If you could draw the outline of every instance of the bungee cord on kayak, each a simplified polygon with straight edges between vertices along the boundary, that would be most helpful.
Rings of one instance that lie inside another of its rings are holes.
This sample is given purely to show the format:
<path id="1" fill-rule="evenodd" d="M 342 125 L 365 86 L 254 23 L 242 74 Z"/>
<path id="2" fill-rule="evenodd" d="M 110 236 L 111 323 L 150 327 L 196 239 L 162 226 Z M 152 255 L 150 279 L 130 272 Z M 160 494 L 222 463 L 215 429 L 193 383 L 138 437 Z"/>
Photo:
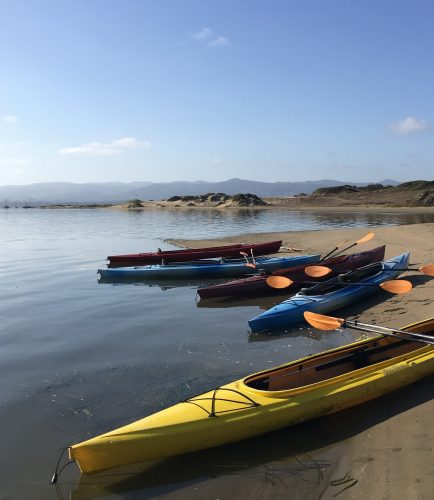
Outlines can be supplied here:
<path id="1" fill-rule="evenodd" d="M 196 396 L 184 400 L 181 402 L 194 404 L 199 407 L 207 413 L 209 417 L 214 417 L 220 414 L 232 411 L 236 411 L 237 408 L 233 408 L 224 410 L 216 410 L 216 402 L 236 403 L 245 406 L 242 406 L 238 409 L 241 410 L 251 407 L 256 407 L 261 405 L 255 401 L 251 398 L 245 394 L 239 391 L 234 389 L 230 389 L 223 387 L 218 387 L 214 390 L 211 398 L 207 397 L 208 398 Z M 218 391 L 226 391 L 234 393 L 241 396 L 247 400 L 247 401 L 234 400 L 218 397 L 217 396 Z M 211 409 L 209 410 L 200 405 L 197 401 L 211 401 Z"/>

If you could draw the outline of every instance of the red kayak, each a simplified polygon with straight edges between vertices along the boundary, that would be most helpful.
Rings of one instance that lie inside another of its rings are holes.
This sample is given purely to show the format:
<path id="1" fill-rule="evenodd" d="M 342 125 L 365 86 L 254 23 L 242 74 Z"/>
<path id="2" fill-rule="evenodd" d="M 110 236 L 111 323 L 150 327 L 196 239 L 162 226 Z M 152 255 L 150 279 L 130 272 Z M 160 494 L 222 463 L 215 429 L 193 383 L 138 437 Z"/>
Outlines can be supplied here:
<path id="1" fill-rule="evenodd" d="M 333 271 L 322 278 L 316 278 L 308 276 L 304 271 L 306 265 L 299 266 L 279 271 L 280 270 L 273 271 L 271 275 L 285 276 L 295 282 L 289 287 L 279 290 L 270 287 L 266 282 L 267 278 L 270 274 L 264 275 L 258 275 L 198 289 L 197 292 L 202 299 L 214 297 L 237 296 L 246 296 L 258 294 L 275 294 L 280 292 L 291 293 L 301 286 L 297 281 L 315 281 L 328 280 L 341 273 L 358 268 L 365 265 L 383 260 L 385 253 L 385 245 L 363 252 L 333 257 L 326 259 L 320 264 L 329 268 Z"/>
<path id="2" fill-rule="evenodd" d="M 236 244 L 224 246 L 209 247 L 193 249 L 172 250 L 166 251 L 159 250 L 156 252 L 124 255 L 108 256 L 109 263 L 108 267 L 120 267 L 155 264 L 161 264 L 162 261 L 169 262 L 183 262 L 209 258 L 232 257 L 240 258 L 240 252 L 244 252 L 250 255 L 252 251 L 255 256 L 271 254 L 278 252 L 282 243 L 282 240 L 255 244 Z"/>

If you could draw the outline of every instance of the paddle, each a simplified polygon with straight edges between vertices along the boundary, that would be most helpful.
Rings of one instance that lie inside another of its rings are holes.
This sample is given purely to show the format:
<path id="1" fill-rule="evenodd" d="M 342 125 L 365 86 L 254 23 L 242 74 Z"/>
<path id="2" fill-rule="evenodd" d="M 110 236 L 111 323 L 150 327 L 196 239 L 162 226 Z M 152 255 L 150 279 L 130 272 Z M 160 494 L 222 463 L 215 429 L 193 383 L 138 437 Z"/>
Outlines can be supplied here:
<path id="1" fill-rule="evenodd" d="M 326 259 L 332 255 L 334 253 L 343 245 L 346 243 L 347 243 L 348 240 L 344 240 L 344 241 L 340 243 L 332 250 L 322 258 L 321 258 L 320 262 L 324 261 Z"/>
<path id="2" fill-rule="evenodd" d="M 321 277 L 326 275 L 333 271 L 329 268 L 324 266 L 318 265 L 313 265 L 311 266 L 307 266 L 305 269 L 306 274 L 312 277 Z M 340 253 L 353 247 L 361 243 L 368 241 L 374 237 L 374 232 L 366 234 L 366 235 L 344 249 L 339 252 Z M 345 240 L 337 245 L 337 246 L 322 258 L 320 259 L 319 263 L 323 262 L 340 248 L 344 244 L 349 240 Z M 290 285 L 282 285 L 280 286 L 275 286 L 275 288 L 284 288 Z"/>
<path id="3" fill-rule="evenodd" d="M 355 283 L 341 282 L 332 283 L 330 284 L 341 286 L 378 286 L 385 290 L 395 294 L 401 294 L 409 292 L 412 288 L 412 284 L 406 280 L 389 280 L 378 285 L 370 283 Z M 277 289 L 284 289 L 295 283 L 298 284 L 322 284 L 325 282 L 316 282 L 294 281 L 288 278 L 281 276 L 276 276 L 272 275 L 267 278 L 267 284 L 271 287 Z"/>
<path id="4" fill-rule="evenodd" d="M 311 266 L 307 266 L 305 269 L 306 274 L 312 277 L 321 277 L 326 275 L 330 273 L 332 269 L 326 268 L 324 266 L 316 265 Z M 334 256 L 336 256 L 349 249 L 357 245 L 368 241 L 373 238 L 375 234 L 371 232 L 345 248 L 339 251 L 340 252 Z M 319 264 L 324 261 L 338 250 L 342 246 L 349 240 L 345 240 L 337 245 L 336 247 L 322 258 L 320 259 Z M 322 268 L 328 269 L 330 270 L 326 271 Z"/>
<path id="5" fill-rule="evenodd" d="M 318 314 L 309 311 L 305 311 L 304 314 L 305 319 L 309 324 L 318 329 L 328 331 L 337 329 L 341 327 L 344 328 L 348 326 L 354 329 L 367 332 L 388 335 L 408 339 L 410 336 L 412 340 L 433 345 L 434 345 L 434 340 L 432 336 L 415 333 L 403 330 L 396 329 L 375 325 L 363 323 L 357 321 L 351 321 L 340 318 Z"/>
<path id="6" fill-rule="evenodd" d="M 313 277 L 320 277 L 325 276 L 333 270 L 325 266 L 317 265 L 307 266 L 304 270 L 307 275 Z M 426 275 L 430 276 L 434 276 L 434 264 L 427 264 L 419 268 L 413 268 L 409 267 L 403 268 L 394 268 L 393 271 L 397 270 L 400 271 L 408 271 L 412 270 L 419 271 Z M 353 272 L 357 272 L 357 270 L 353 270 Z"/>
<path id="7" fill-rule="evenodd" d="M 363 237 L 358 240 L 354 243 L 346 247 L 338 252 L 335 256 L 335 257 L 340 254 L 359 244 L 364 243 L 371 240 L 375 235 L 375 233 L 374 232 L 370 232 Z"/>
<path id="8" fill-rule="evenodd" d="M 305 274 L 306 274 L 311 277 L 315 277 L 316 278 L 326 276 L 326 275 L 331 273 L 332 269 L 328 267 L 319 265 L 314 265 L 310 266 L 307 266 L 304 270 Z"/>
<path id="9" fill-rule="evenodd" d="M 271 276 L 270 276 L 266 279 L 267 285 L 271 287 L 272 288 L 278 289 L 282 289 L 286 288 L 290 286 L 294 283 L 294 281 L 284 276 L 273 275 Z"/>
<path id="10" fill-rule="evenodd" d="M 339 251 L 338 255 L 339 254 L 357 245 L 368 241 L 374 237 L 375 233 L 372 232 L 367 234 L 363 237 L 358 240 L 354 243 L 343 249 Z M 320 262 L 322 262 L 336 252 L 341 246 L 345 244 L 348 240 L 345 240 L 337 245 L 336 247 L 322 258 L 321 258 Z"/>

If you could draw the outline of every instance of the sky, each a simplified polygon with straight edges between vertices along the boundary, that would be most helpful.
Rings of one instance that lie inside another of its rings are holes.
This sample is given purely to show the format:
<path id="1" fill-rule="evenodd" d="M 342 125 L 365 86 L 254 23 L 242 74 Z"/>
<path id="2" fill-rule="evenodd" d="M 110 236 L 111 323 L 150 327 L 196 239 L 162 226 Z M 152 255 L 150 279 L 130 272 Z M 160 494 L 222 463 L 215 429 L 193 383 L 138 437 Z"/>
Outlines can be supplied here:
<path id="1" fill-rule="evenodd" d="M 401 181 L 434 178 L 434 3 L 430 0 L 167 0 L 0 0 L 0 185 L 56 181 L 79 182 L 146 181 L 157 182 L 206 180 L 220 181 L 235 177 L 269 182 L 332 179 L 354 182 L 376 182 L 389 178 Z"/>

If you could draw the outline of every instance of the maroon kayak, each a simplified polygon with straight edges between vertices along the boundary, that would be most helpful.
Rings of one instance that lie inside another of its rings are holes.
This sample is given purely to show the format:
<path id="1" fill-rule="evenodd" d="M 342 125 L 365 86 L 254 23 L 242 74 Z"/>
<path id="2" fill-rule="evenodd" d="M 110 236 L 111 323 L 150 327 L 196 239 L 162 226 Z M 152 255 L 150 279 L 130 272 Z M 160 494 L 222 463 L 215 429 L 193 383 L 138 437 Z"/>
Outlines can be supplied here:
<path id="1" fill-rule="evenodd" d="M 282 240 L 253 244 L 235 244 L 223 246 L 210 247 L 191 249 L 174 250 L 164 251 L 160 250 L 156 252 L 124 255 L 108 256 L 109 263 L 108 267 L 120 267 L 155 264 L 161 264 L 162 261 L 169 262 L 182 262 L 209 258 L 232 257 L 240 258 L 240 252 L 245 252 L 251 255 L 252 251 L 255 256 L 271 254 L 278 252 L 282 243 Z"/>
<path id="2" fill-rule="evenodd" d="M 321 265 L 328 267 L 333 271 L 322 278 L 314 278 L 307 275 L 304 271 L 306 265 L 299 266 L 282 270 L 278 270 L 266 275 L 258 275 L 198 289 L 197 293 L 202 298 L 233 296 L 246 296 L 258 294 L 275 294 L 280 292 L 287 293 L 291 293 L 301 286 L 300 282 L 328 280 L 339 274 L 371 263 L 380 261 L 384 258 L 385 252 L 385 245 L 363 252 L 333 257 L 321 261 Z M 295 282 L 289 287 L 279 290 L 269 287 L 266 281 L 269 274 L 273 275 L 284 276 Z"/>

